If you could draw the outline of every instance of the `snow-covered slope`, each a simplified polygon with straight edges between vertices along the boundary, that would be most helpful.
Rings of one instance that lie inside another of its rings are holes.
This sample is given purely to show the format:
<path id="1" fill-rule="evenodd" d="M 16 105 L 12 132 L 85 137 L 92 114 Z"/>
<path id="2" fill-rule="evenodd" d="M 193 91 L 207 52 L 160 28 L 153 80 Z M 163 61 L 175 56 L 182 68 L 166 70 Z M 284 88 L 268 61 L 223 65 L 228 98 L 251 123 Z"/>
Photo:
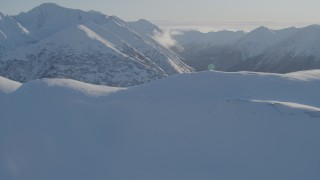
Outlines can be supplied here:
<path id="1" fill-rule="evenodd" d="M 126 89 L 111 89 L 68 80 L 49 79 L 32 81 L 24 84 L 17 90 L 1 98 L 0 103 L 1 114 L 0 127 L 0 179 L 25 180 L 38 180 L 75 179 L 79 180 L 96 179 L 138 179 L 142 180 L 159 179 L 175 180 L 180 179 L 190 180 L 199 179 L 207 180 L 211 179 L 238 180 L 254 179 L 279 180 L 318 180 L 320 175 L 319 170 L 320 152 L 320 116 L 319 71 L 282 75 L 249 73 L 230 73 L 212 72 L 177 75 L 147 84 Z"/>
<path id="2" fill-rule="evenodd" d="M 132 28 L 129 24 L 114 16 L 108 16 L 92 11 L 86 12 L 79 10 L 64 8 L 52 3 L 46 3 L 26 13 L 22 13 L 14 17 L 18 21 L 24 26 L 37 41 L 16 49 L 5 52 L 0 60 L 0 75 L 22 82 L 40 78 L 52 77 L 61 78 L 70 78 L 96 84 L 102 84 L 112 86 L 131 86 L 148 82 L 152 80 L 159 79 L 177 73 L 189 72 L 192 70 L 181 61 L 181 57 L 172 51 L 167 49 L 143 32 L 139 32 Z"/>
<path id="3" fill-rule="evenodd" d="M 158 79 L 167 76 L 166 72 L 150 60 L 142 55 L 138 58 L 139 52 L 133 48 L 131 57 L 126 55 L 128 51 L 123 53 L 117 49 L 116 45 L 104 38 L 103 35 L 110 35 L 106 33 L 97 34 L 93 31 L 101 28 L 95 24 L 91 23 L 87 25 L 82 25 L 65 29 L 46 39 L 34 45 L 19 49 L 8 54 L 4 57 L 5 63 L 3 71 L 7 77 L 23 82 L 35 79 L 48 77 L 69 78 L 97 84 L 106 84 L 112 86 L 130 86 L 147 82 L 153 79 Z M 10 64 L 16 61 L 29 64 L 29 68 L 23 67 L 17 71 L 18 67 Z M 113 36 L 117 41 L 117 36 Z M 137 56 L 136 59 L 133 55 Z"/>
<path id="4" fill-rule="evenodd" d="M 18 89 L 21 85 L 21 83 L 17 82 L 4 78 L 0 76 L 0 94 L 3 93 L 10 93 Z"/>
<path id="5" fill-rule="evenodd" d="M 2 55 L 2 54 L 7 51 L 27 44 L 33 42 L 33 38 L 31 37 L 30 32 L 26 29 L 13 18 L 11 16 L 5 15 L 0 12 L 0 59 Z"/>

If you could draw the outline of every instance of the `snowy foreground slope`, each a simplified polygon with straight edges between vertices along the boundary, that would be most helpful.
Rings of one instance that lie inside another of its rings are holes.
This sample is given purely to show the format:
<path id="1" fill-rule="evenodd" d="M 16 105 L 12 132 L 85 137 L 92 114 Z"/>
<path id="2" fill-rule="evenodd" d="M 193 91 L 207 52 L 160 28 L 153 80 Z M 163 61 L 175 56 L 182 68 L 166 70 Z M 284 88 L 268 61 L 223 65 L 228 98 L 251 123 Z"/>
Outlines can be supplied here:
<path id="1" fill-rule="evenodd" d="M 0 91 L 0 179 L 13 180 L 86 180 L 91 179 L 100 180 L 104 179 L 175 180 L 210 180 L 214 179 L 225 180 L 299 180 L 303 179 L 320 180 L 320 91 L 320 71 L 309 71 L 283 75 L 248 73 L 230 73 L 210 72 L 176 75 L 166 79 L 139 86 L 123 89 L 92 85 L 71 80 L 55 79 L 36 80 L 17 86 L 6 94 Z M 13 82 L 0 78 L 1 89 L 11 86 Z"/>

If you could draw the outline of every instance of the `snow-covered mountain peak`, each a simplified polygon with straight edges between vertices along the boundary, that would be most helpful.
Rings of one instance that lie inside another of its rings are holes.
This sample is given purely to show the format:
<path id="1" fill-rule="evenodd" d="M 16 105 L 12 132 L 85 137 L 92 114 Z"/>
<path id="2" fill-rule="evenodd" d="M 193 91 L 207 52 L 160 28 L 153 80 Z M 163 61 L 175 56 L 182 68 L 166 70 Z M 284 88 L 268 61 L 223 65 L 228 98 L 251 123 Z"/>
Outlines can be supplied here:
<path id="1" fill-rule="evenodd" d="M 154 25 L 152 24 L 148 21 L 149 20 L 144 19 L 140 19 L 137 21 L 135 22 L 141 24 Z"/>
<path id="2" fill-rule="evenodd" d="M 250 33 L 274 33 L 272 30 L 267 27 L 263 26 L 261 26 L 251 31 Z"/>
<path id="3" fill-rule="evenodd" d="M 245 42 L 245 43 L 261 41 L 263 38 L 263 40 L 267 40 L 271 38 L 273 40 L 275 36 L 275 32 L 266 27 L 262 26 L 258 28 L 246 34 L 246 35 L 241 41 Z"/>
<path id="4" fill-rule="evenodd" d="M 149 21 L 144 19 L 140 19 L 134 23 L 136 23 L 136 25 L 138 25 L 144 28 L 149 29 L 156 30 L 160 32 L 162 31 L 159 27 L 153 24 Z"/>
<path id="5" fill-rule="evenodd" d="M 163 32 L 159 27 L 144 19 L 140 19 L 140 20 L 133 22 L 129 22 L 128 25 L 132 28 L 139 33 L 146 34 L 151 37 L 157 32 L 158 33 L 163 33 Z"/>
<path id="6" fill-rule="evenodd" d="M 279 36 L 273 31 L 266 27 L 262 26 L 250 32 L 237 42 L 236 46 L 244 52 L 243 54 L 243 58 L 249 58 L 260 54 L 266 50 L 268 48 L 280 40 Z"/>
<path id="7" fill-rule="evenodd" d="M 53 3 L 44 3 L 34 8 L 29 11 L 25 12 L 21 12 L 20 14 L 16 16 L 17 18 L 29 15 L 40 16 L 51 16 L 53 15 L 60 16 L 60 15 L 56 13 L 61 13 L 66 14 L 63 12 L 68 11 L 68 8 L 62 7 L 57 4 Z"/>
<path id="8" fill-rule="evenodd" d="M 57 5 L 59 4 L 53 3 L 44 3 L 40 5 L 39 6 L 34 8 L 34 10 L 41 9 L 39 10 L 46 11 L 56 11 L 58 9 L 65 9 L 64 7 Z"/>
<path id="9" fill-rule="evenodd" d="M 39 6 L 25 13 L 21 13 L 14 18 L 21 23 L 25 27 L 32 32 L 35 37 L 39 40 L 46 38 L 67 27 L 76 26 L 74 25 L 83 24 L 92 21 L 98 23 L 102 23 L 107 20 L 107 16 L 102 14 L 87 12 L 81 10 L 66 8 L 57 5 L 52 3 L 47 3 Z"/>
<path id="10" fill-rule="evenodd" d="M 86 12 L 88 12 L 94 14 L 104 15 L 102 12 L 94 10 L 90 10 Z"/>

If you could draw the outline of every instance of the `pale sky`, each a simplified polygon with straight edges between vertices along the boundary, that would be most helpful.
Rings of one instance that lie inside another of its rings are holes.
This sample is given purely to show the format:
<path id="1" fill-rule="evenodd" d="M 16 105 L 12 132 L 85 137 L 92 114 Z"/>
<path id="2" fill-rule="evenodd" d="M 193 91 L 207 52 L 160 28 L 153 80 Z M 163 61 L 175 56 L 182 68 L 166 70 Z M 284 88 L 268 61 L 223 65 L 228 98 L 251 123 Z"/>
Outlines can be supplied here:
<path id="1" fill-rule="evenodd" d="M 155 22 L 162 22 L 203 24 L 223 22 L 259 22 L 263 25 L 264 22 L 282 23 L 300 23 L 311 24 L 320 23 L 320 0 L 53 0 L 49 1 L 39 0 L 0 0 L 0 12 L 12 15 L 18 14 L 21 10 L 25 12 L 45 2 L 52 2 L 67 7 L 85 10 L 96 10 L 108 15 L 115 15 L 127 21 L 133 21 L 143 18 Z"/>

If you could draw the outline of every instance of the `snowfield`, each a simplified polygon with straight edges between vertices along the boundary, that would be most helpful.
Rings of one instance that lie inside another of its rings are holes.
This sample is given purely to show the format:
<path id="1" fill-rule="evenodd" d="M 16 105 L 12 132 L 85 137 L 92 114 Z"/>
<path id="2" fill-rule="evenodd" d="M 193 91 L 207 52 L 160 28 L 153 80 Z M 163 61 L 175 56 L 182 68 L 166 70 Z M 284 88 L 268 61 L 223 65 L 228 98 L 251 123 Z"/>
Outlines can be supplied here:
<path id="1" fill-rule="evenodd" d="M 320 180 L 320 71 L 307 71 L 282 75 L 244 72 L 236 73 L 209 72 L 182 74 L 138 86 L 127 88 L 115 88 L 88 84 L 72 80 L 60 79 L 49 79 L 35 80 L 22 84 L 13 82 L 4 78 L 0 78 L 0 180 L 103 180 L 107 179 L 120 180 L 137 179 L 142 180 L 250 180 Z"/>

